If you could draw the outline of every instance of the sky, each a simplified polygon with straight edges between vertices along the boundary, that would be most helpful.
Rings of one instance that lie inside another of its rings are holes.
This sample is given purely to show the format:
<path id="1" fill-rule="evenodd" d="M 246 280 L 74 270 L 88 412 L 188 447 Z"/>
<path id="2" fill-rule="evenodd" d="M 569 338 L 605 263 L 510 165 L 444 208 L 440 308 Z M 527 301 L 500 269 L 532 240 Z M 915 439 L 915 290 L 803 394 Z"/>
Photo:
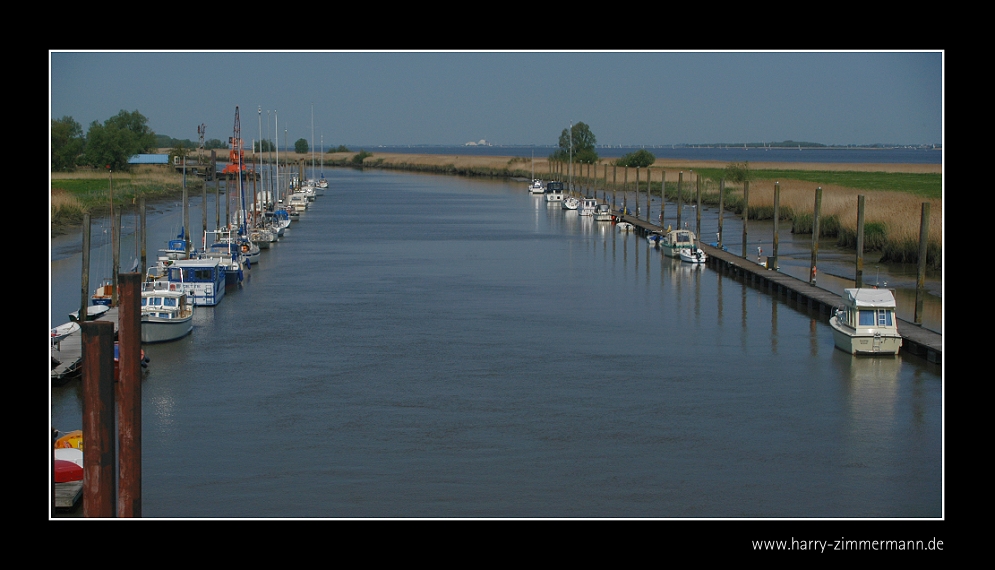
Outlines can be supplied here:
<path id="1" fill-rule="evenodd" d="M 456 145 L 483 140 L 496 145 L 556 145 L 560 133 L 572 123 L 586 122 L 600 144 L 628 146 L 793 141 L 829 144 L 942 144 L 943 135 L 944 52 L 940 51 L 846 52 L 632 51 L 397 51 L 385 52 L 135 51 L 50 51 L 50 118 L 72 117 L 86 131 L 93 121 L 103 122 L 122 110 L 142 113 L 155 133 L 196 141 L 198 125 L 206 124 L 206 138 L 226 141 L 233 133 L 237 106 L 243 140 L 278 139 L 279 145 L 313 137 L 314 146 L 441 145 Z"/>

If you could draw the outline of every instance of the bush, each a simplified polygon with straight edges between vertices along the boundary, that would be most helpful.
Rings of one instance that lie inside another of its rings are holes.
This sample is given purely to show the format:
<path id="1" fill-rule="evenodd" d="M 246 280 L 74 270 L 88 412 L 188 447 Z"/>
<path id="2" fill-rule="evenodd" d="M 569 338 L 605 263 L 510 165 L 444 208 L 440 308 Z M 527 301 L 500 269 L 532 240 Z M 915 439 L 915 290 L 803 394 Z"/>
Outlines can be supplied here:
<path id="1" fill-rule="evenodd" d="M 373 154 L 361 149 L 361 151 L 355 155 L 352 159 L 352 163 L 355 165 L 363 165 L 364 160 L 368 157 L 373 156 Z"/>
<path id="2" fill-rule="evenodd" d="M 740 163 L 730 163 L 725 169 L 725 180 L 736 183 L 742 183 L 750 179 L 748 162 L 744 162 Z"/>

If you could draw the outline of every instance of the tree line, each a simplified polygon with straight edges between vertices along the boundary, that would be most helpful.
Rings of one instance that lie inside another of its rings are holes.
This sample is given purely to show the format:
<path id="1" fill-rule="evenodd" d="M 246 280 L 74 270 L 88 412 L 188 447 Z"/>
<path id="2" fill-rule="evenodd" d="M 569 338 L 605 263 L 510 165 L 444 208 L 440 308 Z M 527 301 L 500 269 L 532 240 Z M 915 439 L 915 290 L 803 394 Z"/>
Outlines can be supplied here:
<path id="1" fill-rule="evenodd" d="M 128 157 L 135 154 L 149 152 L 156 147 L 157 141 L 155 133 L 149 128 L 147 118 L 137 111 L 130 112 L 124 110 L 103 122 L 93 121 L 84 136 L 82 126 L 70 116 L 65 116 L 60 119 L 52 119 L 51 140 L 51 151 L 52 169 L 58 171 L 73 171 L 79 166 L 105 167 L 114 170 L 128 170 Z"/>
<path id="2" fill-rule="evenodd" d="M 196 148 L 196 144 L 189 140 L 174 139 L 164 135 L 158 135 L 148 126 L 148 119 L 136 110 L 131 112 L 123 110 L 103 122 L 93 121 L 85 134 L 81 125 L 70 116 L 51 120 L 51 167 L 53 171 L 72 171 L 81 166 L 89 166 L 120 171 L 129 169 L 128 160 L 132 155 L 153 152 L 158 148 L 173 148 L 171 154 L 186 155 L 186 149 Z M 218 139 L 209 139 L 204 142 L 204 149 L 227 149 L 229 144 Z M 254 150 L 268 152 L 276 147 L 271 140 L 255 141 Z M 309 149 L 306 140 L 302 138 L 295 142 L 295 152 L 307 153 Z M 347 150 L 343 145 L 327 152 Z"/>

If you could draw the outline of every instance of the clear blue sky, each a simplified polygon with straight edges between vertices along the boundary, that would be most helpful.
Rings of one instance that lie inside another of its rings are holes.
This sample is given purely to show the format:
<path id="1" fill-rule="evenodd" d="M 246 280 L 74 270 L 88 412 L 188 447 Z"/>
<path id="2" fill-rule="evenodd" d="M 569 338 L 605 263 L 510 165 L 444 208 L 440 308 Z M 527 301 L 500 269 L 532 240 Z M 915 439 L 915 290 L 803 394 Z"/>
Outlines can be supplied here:
<path id="1" fill-rule="evenodd" d="M 226 141 L 233 131 L 235 106 L 239 106 L 242 135 L 247 141 L 260 137 L 258 108 L 262 107 L 262 138 L 275 138 L 273 111 L 279 116 L 280 146 L 286 128 L 291 146 L 299 137 L 310 140 L 313 108 L 315 146 L 323 134 L 325 147 L 424 144 L 457 145 L 482 139 L 495 144 L 556 144 L 560 132 L 572 122 L 587 122 L 600 144 L 638 145 L 792 140 L 830 144 L 941 144 L 943 137 L 944 52 L 239 52 L 54 52 L 50 53 L 50 114 L 53 119 L 71 115 L 86 131 L 92 120 L 102 122 L 122 110 L 142 112 L 156 133 L 196 141 L 198 124 L 207 124 L 207 137 Z"/>

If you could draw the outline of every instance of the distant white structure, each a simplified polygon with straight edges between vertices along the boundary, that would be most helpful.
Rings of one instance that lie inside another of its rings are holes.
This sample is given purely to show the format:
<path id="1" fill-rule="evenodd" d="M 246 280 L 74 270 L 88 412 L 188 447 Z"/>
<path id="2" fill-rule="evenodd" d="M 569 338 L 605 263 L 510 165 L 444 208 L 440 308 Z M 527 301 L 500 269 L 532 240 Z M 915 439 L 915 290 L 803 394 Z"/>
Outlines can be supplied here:
<path id="1" fill-rule="evenodd" d="M 488 142 L 484 139 L 479 140 L 481 141 L 475 142 L 468 142 L 463 146 L 491 146 L 491 143 Z"/>

